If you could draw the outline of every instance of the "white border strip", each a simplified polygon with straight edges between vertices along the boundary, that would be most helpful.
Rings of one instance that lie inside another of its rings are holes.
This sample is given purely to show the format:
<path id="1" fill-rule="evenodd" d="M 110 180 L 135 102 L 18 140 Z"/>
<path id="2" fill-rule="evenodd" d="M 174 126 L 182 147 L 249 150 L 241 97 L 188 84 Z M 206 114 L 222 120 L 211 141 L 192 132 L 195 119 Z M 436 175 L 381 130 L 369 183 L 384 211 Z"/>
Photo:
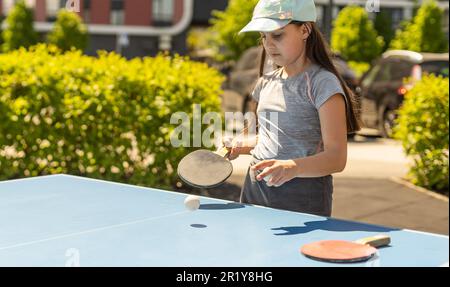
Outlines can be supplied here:
<path id="1" fill-rule="evenodd" d="M 449 236 L 447 235 L 433 233 L 420 231 L 407 229 L 402 229 L 402 230 L 410 232 L 415 233 L 431 236 L 439 237 L 449 239 Z"/>
<path id="2" fill-rule="evenodd" d="M 108 184 L 117 185 L 129 188 L 138 189 L 142 189 L 146 191 L 157 191 L 159 192 L 175 194 L 183 196 L 188 196 L 192 194 L 175 191 L 169 190 L 165 190 L 151 187 L 147 187 L 135 185 L 123 183 L 110 181 L 105 180 L 79 176 L 64 174 L 54 174 L 52 175 L 46 175 L 33 177 L 29 177 L 9 180 L 0 181 L 0 187 L 2 183 L 3 184 L 12 183 L 23 181 L 36 180 L 45 180 L 49 178 L 61 177 L 65 177 L 70 178 L 77 180 L 92 181 L 104 184 Z M 198 197 L 210 200 L 225 202 L 230 203 L 236 203 L 236 202 L 228 200 L 197 195 Z"/>
<path id="3" fill-rule="evenodd" d="M 27 177 L 15 179 L 4 180 L 0 181 L 0 185 L 2 184 L 15 183 L 13 182 L 23 181 L 34 180 L 42 178 L 53 177 L 61 176 L 65 176 L 65 174 L 55 174 L 51 175 L 43 175 L 39 176 Z"/>

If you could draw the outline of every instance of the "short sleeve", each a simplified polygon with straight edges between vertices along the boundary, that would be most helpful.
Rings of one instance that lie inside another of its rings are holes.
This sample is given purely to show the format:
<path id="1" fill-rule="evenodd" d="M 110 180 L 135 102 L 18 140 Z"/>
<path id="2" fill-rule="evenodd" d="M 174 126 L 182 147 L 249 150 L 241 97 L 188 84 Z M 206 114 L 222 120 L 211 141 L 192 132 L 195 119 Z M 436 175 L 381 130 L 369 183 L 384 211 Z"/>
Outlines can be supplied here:
<path id="1" fill-rule="evenodd" d="M 335 94 L 340 94 L 345 95 L 341 84 L 339 80 L 333 73 L 326 71 L 316 74 L 316 78 L 313 82 L 312 90 L 314 101 L 314 105 L 318 111 L 322 105 Z"/>
<path id="2" fill-rule="evenodd" d="M 251 96 L 255 101 L 259 102 L 260 95 L 261 89 L 262 91 L 263 81 L 263 77 L 260 77 L 257 81 L 255 86 L 251 94 Z"/>

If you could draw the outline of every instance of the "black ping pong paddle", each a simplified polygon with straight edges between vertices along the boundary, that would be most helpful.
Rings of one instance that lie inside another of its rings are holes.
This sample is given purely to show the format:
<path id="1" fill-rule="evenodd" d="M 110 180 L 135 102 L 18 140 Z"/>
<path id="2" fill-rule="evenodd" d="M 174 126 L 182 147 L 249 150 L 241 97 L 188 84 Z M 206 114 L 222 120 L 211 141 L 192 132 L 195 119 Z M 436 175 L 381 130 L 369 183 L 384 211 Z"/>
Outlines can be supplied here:
<path id="1" fill-rule="evenodd" d="M 223 147 L 214 152 L 209 150 L 201 149 L 193 152 L 185 156 L 179 163 L 177 170 L 178 175 L 182 181 L 191 186 L 199 188 L 212 188 L 218 186 L 227 180 L 231 175 L 233 171 L 233 167 L 228 157 L 231 151 L 231 147 Z M 243 130 L 238 137 L 243 135 L 247 135 L 251 126 L 251 120 L 250 122 L 246 120 L 244 129 Z M 257 122 L 255 127 L 258 127 Z"/>
<path id="2" fill-rule="evenodd" d="M 228 148 L 224 147 L 215 152 L 209 150 L 201 149 L 193 152 L 185 156 L 179 163 L 177 170 L 179 176 L 182 181 L 191 186 L 201 188 L 213 188 L 223 183 L 231 176 L 233 169 L 231 162 L 227 158 L 230 151 Z"/>

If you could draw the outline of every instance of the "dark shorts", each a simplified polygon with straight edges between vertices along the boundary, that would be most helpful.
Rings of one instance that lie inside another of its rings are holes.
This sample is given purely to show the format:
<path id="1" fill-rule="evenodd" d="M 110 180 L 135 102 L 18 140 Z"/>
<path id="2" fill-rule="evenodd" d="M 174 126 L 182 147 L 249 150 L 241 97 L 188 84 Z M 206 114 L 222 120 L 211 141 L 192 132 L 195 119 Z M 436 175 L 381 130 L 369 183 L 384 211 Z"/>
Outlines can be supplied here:
<path id="1" fill-rule="evenodd" d="M 257 181 L 255 177 L 262 171 L 253 172 L 249 167 L 241 193 L 240 201 L 243 203 L 258 205 L 274 208 L 311 214 L 329 217 L 332 211 L 332 202 L 333 184 L 331 175 L 315 178 L 295 178 L 278 187 L 268 186 L 264 180 Z M 260 161 L 254 157 L 249 165 L 251 166 Z"/>

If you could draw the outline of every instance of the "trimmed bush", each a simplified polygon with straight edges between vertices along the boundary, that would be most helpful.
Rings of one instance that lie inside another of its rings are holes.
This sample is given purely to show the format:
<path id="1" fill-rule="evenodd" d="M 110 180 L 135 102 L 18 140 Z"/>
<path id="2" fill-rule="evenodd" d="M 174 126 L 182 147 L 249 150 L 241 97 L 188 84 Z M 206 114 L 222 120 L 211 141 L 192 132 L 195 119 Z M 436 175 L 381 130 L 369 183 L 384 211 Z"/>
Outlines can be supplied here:
<path id="1" fill-rule="evenodd" d="M 334 26 L 331 37 L 331 46 L 332 50 L 338 53 L 348 61 L 361 62 L 369 63 L 380 55 L 382 51 L 384 43 L 382 37 L 378 36 L 373 24 L 369 18 L 364 8 L 356 6 L 348 6 L 341 10 L 338 16 L 334 22 Z"/>
<path id="2" fill-rule="evenodd" d="M 419 82 L 406 94 L 404 102 L 399 111 L 398 125 L 395 128 L 395 137 L 402 141 L 403 147 L 406 155 L 411 156 L 414 161 L 414 166 L 410 169 L 409 176 L 413 183 L 424 187 L 440 191 L 448 191 L 449 183 L 449 81 L 450 79 L 431 75 L 425 77 Z"/>
<path id="3" fill-rule="evenodd" d="M 392 41 L 390 47 L 392 49 L 403 49 L 421 52 L 448 52 L 448 43 L 442 26 L 443 10 L 437 5 L 435 1 L 426 1 L 419 9 L 416 16 L 411 21 L 403 25 L 403 29 L 398 30 L 395 37 Z"/>
<path id="4" fill-rule="evenodd" d="M 73 48 L 78 49 L 83 51 L 87 47 L 88 39 L 87 28 L 82 22 L 81 18 L 75 13 L 63 9 L 59 12 L 53 29 L 48 35 L 48 43 L 56 45 L 59 48 L 64 51 L 67 51 Z"/>
<path id="5" fill-rule="evenodd" d="M 395 33 L 392 28 L 392 19 L 390 13 L 385 10 L 380 11 L 382 12 L 376 13 L 374 24 L 374 28 L 378 31 L 377 32 L 382 38 L 383 36 L 384 44 L 382 50 L 383 52 L 387 50 L 389 46 L 390 43 L 394 37 Z"/>
<path id="6" fill-rule="evenodd" d="M 252 19 L 253 11 L 259 0 L 230 0 L 227 9 L 224 11 L 213 11 L 213 17 L 210 21 L 212 25 L 211 30 L 214 35 L 216 35 L 213 39 L 214 45 L 217 49 L 216 54 L 216 59 L 219 61 L 236 60 L 248 49 L 258 44 L 258 40 L 260 37 L 259 33 L 244 33 L 238 36 L 238 32 Z"/>
<path id="7" fill-rule="evenodd" d="M 34 31 L 33 22 L 33 11 L 25 6 L 24 1 L 19 1 L 13 8 L 8 15 L 6 19 L 7 27 L 2 33 L 3 42 L 2 46 L 2 50 L 6 52 L 14 50 L 23 47 L 27 48 L 37 43 L 38 39 L 38 34 Z"/>
<path id="8" fill-rule="evenodd" d="M 85 56 L 78 50 L 63 53 L 55 47 L 41 44 L 28 50 L 20 49 L 0 56 L 0 179 L 6 179 L 59 173 L 63 173 L 157 187 L 172 187 L 176 182 L 176 167 L 179 160 L 194 148 L 172 147 L 170 140 L 171 133 L 177 126 L 169 123 L 173 112 L 184 111 L 192 118 L 194 104 L 201 104 L 202 112 L 220 111 L 220 87 L 223 81 L 223 75 L 205 64 L 193 62 L 184 57 L 161 54 L 153 58 L 127 60 L 114 53 L 99 52 L 98 57 Z"/>

